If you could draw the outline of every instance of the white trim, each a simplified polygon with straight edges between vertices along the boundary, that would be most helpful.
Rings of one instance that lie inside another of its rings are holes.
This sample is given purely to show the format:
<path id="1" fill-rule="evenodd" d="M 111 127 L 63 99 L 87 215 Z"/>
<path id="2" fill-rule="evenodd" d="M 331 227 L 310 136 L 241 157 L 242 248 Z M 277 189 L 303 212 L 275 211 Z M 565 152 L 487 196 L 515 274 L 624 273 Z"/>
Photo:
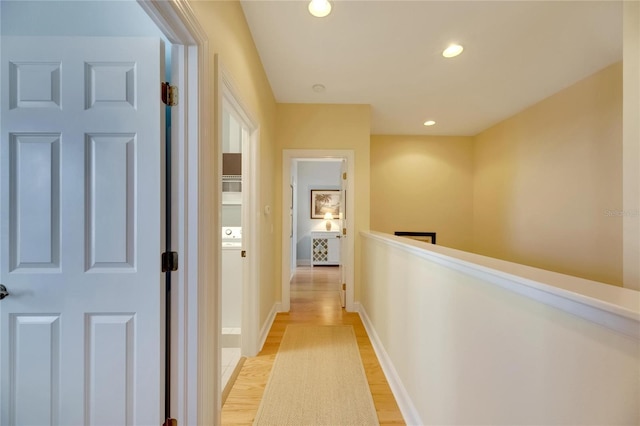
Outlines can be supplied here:
<path id="1" fill-rule="evenodd" d="M 407 425 L 420 425 L 424 424 L 419 415 L 418 411 L 413 403 L 396 370 L 380 339 L 377 334 L 365 309 L 359 302 L 355 302 L 354 307 L 359 314 L 373 347 L 375 353 L 401 412 L 404 420 Z"/>
<path id="2" fill-rule="evenodd" d="M 244 144 L 242 150 L 243 185 L 242 200 L 243 249 L 247 252 L 247 258 L 243 265 L 243 271 L 241 351 L 243 356 L 254 356 L 258 353 L 259 343 L 259 311 L 260 289 L 259 284 L 261 249 L 259 237 L 262 212 L 260 205 L 260 161 L 260 126 L 251 110 L 243 100 L 230 74 L 217 54 L 215 60 L 218 89 L 216 93 L 216 99 L 218 122 L 221 124 L 223 105 L 227 105 L 231 110 L 248 128 L 250 135 L 248 144 Z M 216 150 L 218 157 L 220 175 L 222 171 L 222 126 L 218 126 L 216 134 Z M 217 190 L 221 200 L 221 189 L 219 184 Z M 220 301 L 217 305 L 221 311 Z"/>
<path id="3" fill-rule="evenodd" d="M 184 370 L 188 363 L 184 358 L 188 338 L 187 317 L 188 307 L 183 293 L 179 291 L 172 291 L 172 318 L 176 319 L 171 321 L 172 330 L 171 337 L 172 341 L 171 354 L 171 383 L 174 384 L 171 399 L 171 413 L 176 416 L 186 421 L 188 408 L 184 395 L 186 395 L 188 386 L 187 375 Z M 172 199 L 179 201 L 173 203 L 172 210 L 173 223 L 172 228 L 172 249 L 178 252 L 182 259 L 183 267 L 172 273 L 172 283 L 183 286 L 187 282 L 188 266 L 184 264 L 187 253 L 191 253 L 191 248 L 185 247 L 186 220 L 184 220 L 187 210 L 187 206 L 183 199 L 184 195 L 181 190 L 184 185 L 185 172 L 184 168 L 187 161 L 186 145 L 180 142 L 174 145 L 172 160 Z M 185 46 L 180 45 L 172 45 L 172 84 L 184 88 L 189 78 L 184 72 L 184 63 L 189 61 Z M 172 112 L 172 137 L 174 141 L 181 141 L 181 133 L 188 125 L 185 108 L 178 108 Z"/>
<path id="4" fill-rule="evenodd" d="M 263 324 L 260 331 L 259 337 L 258 352 L 262 350 L 274 321 L 278 312 L 282 310 L 280 303 L 274 303 L 270 312 L 267 318 Z"/>
<path id="5" fill-rule="evenodd" d="M 282 167 L 281 212 L 289 212 L 289 198 L 285 195 L 290 193 L 291 171 L 292 160 L 301 159 L 322 159 L 327 158 L 346 159 L 348 176 L 347 185 L 347 207 L 346 211 L 347 217 L 347 264 L 342 266 L 347 268 L 346 273 L 346 310 L 350 312 L 354 311 L 354 295 L 355 237 L 355 154 L 353 150 L 310 150 L 284 149 L 282 160 Z M 282 270 L 281 277 L 281 311 L 287 313 L 290 309 L 290 279 L 292 275 L 291 266 L 291 244 L 289 218 L 289 214 L 282 214 L 282 245 L 281 266 Z"/>
<path id="6" fill-rule="evenodd" d="M 174 229 L 177 233 L 177 238 L 173 238 L 174 249 L 180 253 L 180 269 L 173 275 L 172 308 L 172 345 L 171 349 L 173 386 L 171 414 L 182 425 L 197 425 L 202 423 L 198 417 L 204 402 L 202 389 L 218 389 L 219 373 L 207 376 L 202 373 L 203 366 L 199 354 L 199 343 L 203 334 L 204 300 L 199 296 L 202 289 L 198 284 L 203 271 L 208 265 L 199 262 L 200 244 L 199 235 L 200 217 L 198 209 L 201 195 L 200 188 L 199 149 L 210 123 L 208 103 L 208 40 L 187 1 L 182 0 L 156 1 L 136 0 L 174 46 L 173 64 L 173 80 L 178 83 L 180 94 L 179 104 L 172 113 L 174 149 L 172 155 L 174 170 Z M 219 400 L 219 390 L 214 391 L 215 399 Z M 211 359 L 206 362 L 217 362 Z"/>
<path id="7" fill-rule="evenodd" d="M 478 255 L 441 246 L 437 246 L 387 234 L 372 231 L 360 233 L 362 237 L 376 241 L 430 261 L 464 273 L 556 308 L 601 325 L 636 339 L 640 339 L 640 296 L 637 291 L 613 286 L 588 280 Z"/>
<path id="8" fill-rule="evenodd" d="M 198 44 L 198 40 L 205 40 L 204 33 L 200 29 L 188 3 L 183 0 L 162 1 L 162 2 L 147 0 L 137 0 L 137 2 L 153 21 L 161 32 L 163 33 L 172 44 L 181 45 L 191 45 Z"/>
<path id="9" fill-rule="evenodd" d="M 180 396 L 187 410 L 186 425 L 198 425 L 202 405 L 206 403 L 201 392 L 202 387 L 210 387 L 216 384 L 201 384 L 199 377 L 203 376 L 200 360 L 201 334 L 200 328 L 205 326 L 203 319 L 205 303 L 200 297 L 201 290 L 200 277 L 207 264 L 199 263 L 201 242 L 199 238 L 201 221 L 205 220 L 201 217 L 199 206 L 202 195 L 200 185 L 202 171 L 199 167 L 200 146 L 207 142 L 205 138 L 208 133 L 210 108 L 206 98 L 209 91 L 207 76 L 209 72 L 208 42 L 204 41 L 196 47 L 189 45 L 190 63 L 197 61 L 197 68 L 190 68 L 190 81 L 198 87 L 189 86 L 196 94 L 195 100 L 190 93 L 189 108 L 195 108 L 197 112 L 189 115 L 188 129 L 198 129 L 188 135 L 189 141 L 185 171 L 187 181 L 185 186 L 187 210 L 185 216 L 185 225 L 187 229 L 185 245 L 188 251 L 183 257 L 188 276 L 185 283 L 188 321 L 187 326 L 188 334 L 184 357 L 186 364 L 185 373 L 188 384 L 185 394 Z M 219 383 L 221 378 L 216 374 L 210 379 Z M 208 362 L 216 362 L 215 359 Z M 220 399 L 219 395 L 215 398 Z"/>

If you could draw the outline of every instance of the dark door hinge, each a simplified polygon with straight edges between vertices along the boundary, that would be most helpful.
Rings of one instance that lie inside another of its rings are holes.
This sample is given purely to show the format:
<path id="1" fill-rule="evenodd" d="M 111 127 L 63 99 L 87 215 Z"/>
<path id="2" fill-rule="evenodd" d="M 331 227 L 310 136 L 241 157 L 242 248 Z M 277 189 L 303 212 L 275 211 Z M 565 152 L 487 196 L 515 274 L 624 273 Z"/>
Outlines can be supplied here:
<path id="1" fill-rule="evenodd" d="M 162 426 L 177 426 L 178 424 L 176 419 L 171 418 L 167 418 Z"/>
<path id="2" fill-rule="evenodd" d="M 162 253 L 161 264 L 162 262 L 162 272 L 173 271 L 178 271 L 178 253 L 172 251 L 170 252 L 166 252 Z"/>
<path id="3" fill-rule="evenodd" d="M 167 82 L 161 82 L 161 98 L 163 103 L 168 106 L 174 106 L 178 104 L 178 89 L 176 86 L 172 86 Z"/>

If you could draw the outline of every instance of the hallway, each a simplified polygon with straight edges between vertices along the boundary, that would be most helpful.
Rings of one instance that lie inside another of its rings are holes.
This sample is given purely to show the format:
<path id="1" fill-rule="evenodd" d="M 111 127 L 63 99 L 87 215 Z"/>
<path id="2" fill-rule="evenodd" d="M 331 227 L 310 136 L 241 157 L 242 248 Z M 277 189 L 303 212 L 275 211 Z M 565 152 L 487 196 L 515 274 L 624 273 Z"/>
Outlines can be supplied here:
<path id="1" fill-rule="evenodd" d="M 363 363 L 375 405 L 380 425 L 404 424 L 402 416 L 376 357 L 373 348 L 358 314 L 345 312 L 340 306 L 338 286 L 338 267 L 303 267 L 297 269 L 291 284 L 291 309 L 289 313 L 278 313 L 262 350 L 256 357 L 247 358 L 222 409 L 222 425 L 251 425 L 257 411 L 285 329 L 288 324 L 342 325 L 353 325 Z"/>

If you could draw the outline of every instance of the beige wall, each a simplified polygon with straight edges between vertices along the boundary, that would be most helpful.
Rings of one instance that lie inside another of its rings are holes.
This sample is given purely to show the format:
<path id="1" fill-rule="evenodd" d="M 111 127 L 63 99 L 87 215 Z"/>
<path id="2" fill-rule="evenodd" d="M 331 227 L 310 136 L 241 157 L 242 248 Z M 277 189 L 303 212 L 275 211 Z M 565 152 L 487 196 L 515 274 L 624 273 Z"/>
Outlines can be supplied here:
<path id="1" fill-rule="evenodd" d="M 623 43 L 623 73 L 624 91 L 623 99 L 624 123 L 623 138 L 623 243 L 624 287 L 640 290 L 640 119 L 640 55 L 640 2 L 624 2 Z"/>
<path id="2" fill-rule="evenodd" d="M 200 203 L 201 226 L 199 262 L 203 267 L 200 277 L 200 298 L 205 306 L 199 335 L 201 364 L 199 385 L 201 402 L 199 406 L 198 422 L 202 424 L 218 424 L 220 398 L 213 362 L 217 357 L 217 337 L 219 330 L 215 329 L 217 310 L 217 290 L 214 282 L 219 274 L 220 238 L 219 201 L 217 188 L 219 159 L 217 153 L 217 123 L 214 118 L 218 112 L 215 108 L 218 94 L 215 82 L 215 60 L 216 54 L 233 81 L 242 101 L 260 127 L 260 181 L 262 185 L 260 191 L 262 204 L 273 204 L 273 186 L 274 172 L 273 168 L 275 100 L 258 55 L 239 2 L 197 1 L 190 3 L 198 20 L 208 39 L 208 75 L 201 77 L 210 94 L 200 101 L 208 105 L 211 115 L 211 124 L 206 134 L 201 135 L 200 158 Z M 274 302 L 274 265 L 278 260 L 268 243 L 270 235 L 269 218 L 263 218 L 261 229 L 262 254 L 260 276 L 260 317 L 263 322 Z M 268 304 L 269 310 L 263 307 Z"/>
<path id="3" fill-rule="evenodd" d="M 274 142 L 276 103 L 243 13 L 240 3 L 235 1 L 196 1 L 191 4 L 209 38 L 209 53 L 211 78 L 214 71 L 214 54 L 218 55 L 219 60 L 228 72 L 243 102 L 259 126 L 260 138 L 259 142 L 260 162 L 260 206 L 274 205 L 274 159 L 275 151 Z M 259 240 L 261 245 L 260 278 L 260 324 L 265 321 L 275 301 L 274 283 L 279 282 L 274 265 L 279 264 L 279 254 L 274 252 L 270 243 L 273 237 L 271 231 L 274 216 L 263 215 Z M 209 163 L 211 176 L 207 180 L 214 183 L 215 169 L 210 165 L 218 165 L 217 160 Z M 211 87 L 211 99 L 215 99 L 215 88 Z M 212 126 L 210 135 L 215 135 L 216 129 Z"/>
<path id="4" fill-rule="evenodd" d="M 473 187 L 473 137 L 421 136 L 371 136 L 371 229 L 391 234 L 395 231 L 418 231 L 437 232 L 437 244 L 467 251 L 472 251 Z"/>
<path id="5" fill-rule="evenodd" d="M 612 213 L 622 209 L 622 63 L 617 63 L 583 80 L 476 136 L 474 162 L 474 251 L 481 254 L 617 285 L 622 285 L 622 219 Z"/>
<path id="6" fill-rule="evenodd" d="M 278 188 L 277 201 L 274 205 L 274 217 L 281 218 L 282 156 L 282 149 L 301 149 L 305 150 L 318 149 L 353 150 L 355 154 L 355 257 L 355 301 L 360 299 L 360 242 L 359 231 L 369 230 L 370 210 L 369 184 L 370 176 L 370 107 L 366 105 L 302 104 L 278 104 L 276 132 L 278 144 L 276 160 L 276 188 Z M 281 224 L 276 222 L 274 234 L 278 237 L 272 241 L 274 250 L 279 257 L 282 251 L 281 242 Z M 280 291 L 278 288 L 278 299 Z"/>

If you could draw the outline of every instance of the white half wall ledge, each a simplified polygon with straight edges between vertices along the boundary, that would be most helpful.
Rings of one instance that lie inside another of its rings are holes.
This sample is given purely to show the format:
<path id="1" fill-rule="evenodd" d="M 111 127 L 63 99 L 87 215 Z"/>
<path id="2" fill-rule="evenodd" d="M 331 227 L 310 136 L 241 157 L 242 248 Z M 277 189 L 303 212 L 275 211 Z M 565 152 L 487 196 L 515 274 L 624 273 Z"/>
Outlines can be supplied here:
<path id="1" fill-rule="evenodd" d="M 593 322 L 633 338 L 640 339 L 640 292 L 633 289 L 618 287 L 607 284 L 545 270 L 436 245 L 429 244 L 406 238 L 373 231 L 360 233 L 362 237 L 383 242 L 391 246 L 506 289 Z"/>
<path id="2" fill-rule="evenodd" d="M 640 424 L 640 414 L 638 410 L 640 354 L 638 292 L 559 274 L 381 233 L 365 232 L 361 234 L 363 286 L 360 303 L 361 315 L 407 424 L 454 425 L 484 424 L 499 425 L 528 424 L 560 425 L 573 424 Z"/>

